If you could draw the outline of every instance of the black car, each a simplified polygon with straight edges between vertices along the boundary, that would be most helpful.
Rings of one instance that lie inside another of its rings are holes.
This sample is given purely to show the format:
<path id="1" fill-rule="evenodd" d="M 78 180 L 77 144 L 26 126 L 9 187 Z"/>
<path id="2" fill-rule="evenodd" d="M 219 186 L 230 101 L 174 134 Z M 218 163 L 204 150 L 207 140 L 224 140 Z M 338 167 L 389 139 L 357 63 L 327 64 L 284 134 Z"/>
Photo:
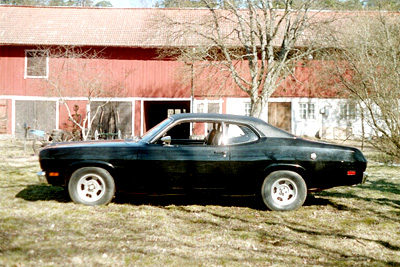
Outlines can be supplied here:
<path id="1" fill-rule="evenodd" d="M 211 114 L 190 113 L 173 115 L 149 130 L 143 137 L 132 140 L 91 141 L 55 144 L 45 148 L 39 153 L 39 159 L 42 170 L 41 175 L 46 177 L 47 182 L 52 185 L 67 186 L 71 198 L 74 202 L 89 205 L 98 205 L 107 204 L 113 199 L 116 190 L 140 193 L 192 193 L 199 190 L 219 192 L 232 195 L 245 194 L 260 195 L 268 209 L 281 211 L 298 209 L 304 203 L 308 190 L 325 189 L 337 186 L 360 184 L 364 182 L 367 161 L 362 152 L 354 148 L 306 140 L 293 135 L 270 125 L 262 120 L 252 117 L 221 114 Z"/>

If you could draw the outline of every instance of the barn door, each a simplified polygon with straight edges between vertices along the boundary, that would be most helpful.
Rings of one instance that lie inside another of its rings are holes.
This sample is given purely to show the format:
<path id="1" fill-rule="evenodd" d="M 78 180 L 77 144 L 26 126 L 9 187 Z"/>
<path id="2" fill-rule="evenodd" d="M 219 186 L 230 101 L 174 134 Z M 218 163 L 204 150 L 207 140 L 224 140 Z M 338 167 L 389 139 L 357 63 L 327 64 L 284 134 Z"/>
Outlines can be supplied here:
<path id="1" fill-rule="evenodd" d="M 115 139 L 118 137 L 127 138 L 132 136 L 132 102 L 121 102 L 115 101 L 107 102 L 99 101 L 95 101 L 91 103 L 91 112 L 92 116 L 97 113 L 97 114 L 93 121 L 92 127 L 93 133 L 97 130 L 98 134 L 100 134 L 100 138 L 111 139 Z M 120 136 L 117 134 L 120 133 Z"/>
<path id="2" fill-rule="evenodd" d="M 15 136 L 21 139 L 25 137 L 25 127 L 29 126 L 31 130 L 32 129 L 36 129 L 41 130 L 48 132 L 56 128 L 56 101 L 43 101 L 21 100 L 17 100 L 15 103 L 15 111 L 16 115 L 15 130 Z"/>
<path id="3" fill-rule="evenodd" d="M 286 131 L 291 132 L 291 103 L 289 102 L 272 102 L 268 103 L 268 117 L 269 123 L 277 127 Z"/>

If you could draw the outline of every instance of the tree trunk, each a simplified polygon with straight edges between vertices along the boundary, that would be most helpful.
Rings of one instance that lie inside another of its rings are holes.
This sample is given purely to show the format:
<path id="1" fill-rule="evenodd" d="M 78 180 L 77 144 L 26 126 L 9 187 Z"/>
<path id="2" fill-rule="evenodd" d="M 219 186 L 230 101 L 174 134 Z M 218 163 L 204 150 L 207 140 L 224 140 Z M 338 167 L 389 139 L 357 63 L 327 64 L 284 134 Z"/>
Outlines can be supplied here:
<path id="1" fill-rule="evenodd" d="M 266 121 L 268 121 L 268 98 L 265 98 L 259 97 L 255 100 L 252 100 L 252 103 L 251 116 L 254 117 L 262 119 Z"/>

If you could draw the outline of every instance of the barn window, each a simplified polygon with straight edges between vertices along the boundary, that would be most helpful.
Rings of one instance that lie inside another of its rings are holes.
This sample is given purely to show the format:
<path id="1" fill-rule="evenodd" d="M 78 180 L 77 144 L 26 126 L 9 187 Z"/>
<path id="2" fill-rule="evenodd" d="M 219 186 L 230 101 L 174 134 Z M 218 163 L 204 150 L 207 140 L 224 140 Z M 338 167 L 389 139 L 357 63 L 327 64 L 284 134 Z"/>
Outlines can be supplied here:
<path id="1" fill-rule="evenodd" d="M 251 108 L 252 110 L 251 102 L 245 102 L 245 116 L 250 116 L 251 114 Z"/>
<path id="2" fill-rule="evenodd" d="M 197 113 L 222 113 L 222 101 L 220 100 L 199 100 L 195 102 L 195 106 L 197 111 Z"/>
<path id="3" fill-rule="evenodd" d="M 342 120 L 355 120 L 356 116 L 356 107 L 354 103 L 341 103 L 340 106 L 340 113 L 339 113 L 341 121 Z"/>
<path id="4" fill-rule="evenodd" d="M 312 103 L 300 103 L 300 118 L 303 119 L 315 119 L 315 105 Z"/>
<path id="5" fill-rule="evenodd" d="M 28 78 L 47 78 L 48 76 L 48 57 L 46 52 L 42 50 L 26 50 L 25 53 L 25 77 Z"/>
<path id="6" fill-rule="evenodd" d="M 199 103 L 197 106 L 197 113 L 204 113 L 204 103 Z"/>

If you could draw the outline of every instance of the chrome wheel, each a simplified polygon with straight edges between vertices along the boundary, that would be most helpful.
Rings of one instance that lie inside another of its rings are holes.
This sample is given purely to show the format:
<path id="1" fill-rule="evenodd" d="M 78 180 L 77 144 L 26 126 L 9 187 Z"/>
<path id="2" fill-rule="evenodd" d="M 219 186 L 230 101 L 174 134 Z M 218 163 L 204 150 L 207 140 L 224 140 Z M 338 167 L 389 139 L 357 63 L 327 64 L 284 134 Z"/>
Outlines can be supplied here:
<path id="1" fill-rule="evenodd" d="M 270 210 L 279 211 L 288 211 L 295 210 L 302 206 L 306 198 L 307 194 L 307 186 L 303 178 L 297 173 L 292 171 L 285 171 L 276 171 L 269 174 L 264 180 L 261 190 L 262 197 L 265 204 Z"/>
<path id="2" fill-rule="evenodd" d="M 99 175 L 93 174 L 87 174 L 80 179 L 77 184 L 77 192 L 80 198 L 84 201 L 89 202 L 93 202 L 97 201 L 102 198 L 105 192 L 106 186 L 104 181 Z"/>
<path id="3" fill-rule="evenodd" d="M 298 193 L 298 190 L 296 184 L 289 179 L 285 178 L 283 178 L 276 181 L 272 184 L 271 190 L 271 194 L 273 201 L 274 201 L 279 205 L 288 205 L 292 203 L 296 198 Z"/>
<path id="4" fill-rule="evenodd" d="M 76 203 L 88 205 L 105 205 L 111 202 L 114 196 L 115 192 L 115 183 L 113 178 L 108 171 L 102 168 L 96 167 L 85 167 L 75 171 L 72 175 L 70 179 L 68 184 L 68 188 L 69 194 L 72 200 Z"/>

